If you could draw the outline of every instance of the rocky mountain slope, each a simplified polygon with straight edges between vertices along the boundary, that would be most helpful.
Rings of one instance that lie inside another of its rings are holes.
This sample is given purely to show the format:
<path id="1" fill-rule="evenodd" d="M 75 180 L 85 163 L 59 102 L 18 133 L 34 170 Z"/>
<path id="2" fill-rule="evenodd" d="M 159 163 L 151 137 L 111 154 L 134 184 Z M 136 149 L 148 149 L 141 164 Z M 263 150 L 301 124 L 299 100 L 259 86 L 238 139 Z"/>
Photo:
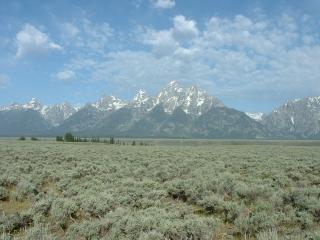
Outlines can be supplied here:
<path id="1" fill-rule="evenodd" d="M 41 135 L 49 130 L 52 126 L 49 122 L 45 120 L 41 114 L 37 111 L 30 109 L 13 109 L 11 110 L 4 110 L 0 111 L 0 136 L 34 136 Z"/>
<path id="2" fill-rule="evenodd" d="M 265 114 L 261 112 L 253 113 L 245 112 L 246 115 L 255 120 L 259 122 L 261 122 L 263 118 L 265 115 Z"/>
<path id="3" fill-rule="evenodd" d="M 310 97 L 308 98 L 297 99 L 290 101 L 286 102 L 285 104 L 277 108 L 271 113 L 263 118 L 262 122 L 268 129 L 272 130 L 274 136 L 284 138 L 320 138 L 320 97 Z"/>
<path id="4" fill-rule="evenodd" d="M 131 101 L 125 101 L 113 96 L 104 96 L 95 102 L 87 104 L 80 108 L 76 108 L 67 103 L 58 104 L 51 106 L 44 105 L 34 98 L 27 103 L 23 104 L 14 103 L 8 106 L 0 106 L 0 136 L 39 135 L 49 136 L 62 135 L 66 132 L 70 131 L 77 135 L 86 136 L 96 136 L 149 137 L 192 138 L 287 138 L 291 139 L 304 138 L 320 138 L 320 97 L 306 98 L 289 101 L 269 114 L 257 113 L 245 113 L 226 107 L 219 99 L 196 87 L 183 87 L 173 80 L 155 96 L 151 96 L 141 89 Z"/>
<path id="5" fill-rule="evenodd" d="M 35 98 L 32 98 L 30 101 L 24 104 L 14 103 L 8 106 L 4 106 L 0 107 L 0 111 L 9 111 L 14 110 L 19 111 L 28 110 L 32 110 L 40 113 L 41 116 L 48 121 L 51 125 L 56 126 L 60 125 L 61 123 L 72 115 L 78 110 L 70 104 L 66 102 L 61 104 L 58 104 L 51 106 L 44 105 Z"/>
<path id="6" fill-rule="evenodd" d="M 172 81 L 160 92 L 156 98 L 156 105 L 161 103 L 164 108 L 165 112 L 172 113 L 179 106 L 185 113 L 193 115 L 198 115 L 198 116 L 214 107 L 222 107 L 223 103 L 220 100 L 213 96 L 208 95 L 206 92 L 199 89 L 195 86 L 188 88 L 182 88 L 176 81 Z"/>

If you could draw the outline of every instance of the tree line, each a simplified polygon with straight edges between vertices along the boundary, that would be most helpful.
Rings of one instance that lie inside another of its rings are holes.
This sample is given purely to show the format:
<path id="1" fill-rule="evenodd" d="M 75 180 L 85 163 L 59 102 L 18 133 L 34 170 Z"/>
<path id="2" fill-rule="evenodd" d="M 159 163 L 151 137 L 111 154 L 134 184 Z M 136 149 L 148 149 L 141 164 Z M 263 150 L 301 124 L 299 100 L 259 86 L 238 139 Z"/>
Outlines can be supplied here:
<path id="1" fill-rule="evenodd" d="M 137 145 L 148 145 L 148 144 L 141 141 L 140 142 L 136 142 L 136 140 L 134 140 L 130 143 L 124 141 L 120 141 L 120 139 L 117 139 L 117 140 L 112 136 L 108 139 L 103 138 L 103 139 L 98 138 L 100 137 L 89 137 L 91 138 L 83 137 L 84 138 L 74 136 L 72 133 L 68 132 L 69 133 L 65 133 L 64 137 L 60 136 L 58 136 L 56 137 L 56 141 L 61 142 L 85 142 L 102 143 L 109 144 L 124 145 L 128 145 L 130 144 L 134 146 Z"/>

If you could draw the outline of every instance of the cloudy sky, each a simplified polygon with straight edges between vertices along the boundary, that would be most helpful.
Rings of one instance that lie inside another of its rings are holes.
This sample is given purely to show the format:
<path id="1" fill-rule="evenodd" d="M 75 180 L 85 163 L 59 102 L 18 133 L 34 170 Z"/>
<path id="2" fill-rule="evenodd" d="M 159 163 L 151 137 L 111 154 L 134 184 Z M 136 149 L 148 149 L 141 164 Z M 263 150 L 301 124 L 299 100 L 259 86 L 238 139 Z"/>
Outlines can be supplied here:
<path id="1" fill-rule="evenodd" d="M 267 112 L 289 99 L 311 96 L 320 96 L 320 0 L 143 0 L 72 0 L 68 1 L 60 0 L 51 1 L 39 0 L 0 0 L 0 105 L 16 102 L 25 102 L 34 96 L 44 103 L 51 104 L 67 101 L 77 105 L 96 100 L 104 94 L 113 95 L 129 100 L 140 89 L 144 89 L 151 95 L 155 94 L 171 80 L 175 80 L 184 86 L 197 85 L 218 97 L 228 106 L 245 111 L 260 111 Z"/>

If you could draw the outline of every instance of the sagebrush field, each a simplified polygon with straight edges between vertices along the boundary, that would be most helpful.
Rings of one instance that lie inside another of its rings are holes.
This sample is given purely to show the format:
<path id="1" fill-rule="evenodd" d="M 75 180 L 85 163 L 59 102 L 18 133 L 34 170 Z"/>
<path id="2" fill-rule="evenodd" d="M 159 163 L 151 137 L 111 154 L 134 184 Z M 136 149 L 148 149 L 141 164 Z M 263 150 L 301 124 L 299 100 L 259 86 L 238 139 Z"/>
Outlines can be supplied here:
<path id="1" fill-rule="evenodd" d="M 169 142 L 147 146 L 115 145 L 92 143 L 59 143 L 52 141 L 29 141 L 1 140 L 0 145 L 0 239 L 132 239 L 147 240 L 168 239 L 172 240 L 189 239 L 257 239 L 261 240 L 286 239 L 320 239 L 320 147 L 318 141 L 308 144 L 272 142 L 255 144 L 255 142 L 222 142 L 189 144 Z"/>

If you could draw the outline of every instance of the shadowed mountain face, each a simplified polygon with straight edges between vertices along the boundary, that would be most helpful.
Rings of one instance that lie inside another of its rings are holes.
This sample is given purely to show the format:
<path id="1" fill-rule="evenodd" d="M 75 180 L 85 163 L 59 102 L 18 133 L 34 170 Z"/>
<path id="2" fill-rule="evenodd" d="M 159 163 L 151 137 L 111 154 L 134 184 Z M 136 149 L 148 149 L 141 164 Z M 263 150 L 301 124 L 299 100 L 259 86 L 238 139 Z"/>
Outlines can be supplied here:
<path id="1" fill-rule="evenodd" d="M 247 116 L 245 113 L 230 108 L 224 107 L 219 107 L 217 108 L 213 108 L 209 111 L 201 116 L 195 121 L 193 129 L 193 136 L 199 137 L 212 138 L 265 138 L 270 136 L 269 132 L 263 125 Z"/>
<path id="2" fill-rule="evenodd" d="M 93 103 L 89 103 L 80 108 L 76 108 L 67 103 L 48 106 L 42 104 L 34 98 L 26 104 L 14 104 L 0 107 L 0 136 L 40 135 L 47 136 L 62 135 L 69 131 L 77 135 L 86 136 L 148 137 L 195 138 L 320 138 L 320 97 L 307 98 L 290 101 L 278 108 L 268 115 L 260 113 L 244 113 L 224 106 L 220 100 L 195 87 L 185 88 L 180 86 L 177 82 L 172 81 L 154 97 L 150 96 L 144 91 L 140 90 L 132 101 L 124 101 L 113 96 L 105 96 Z"/>
<path id="3" fill-rule="evenodd" d="M 289 101 L 283 105 L 276 109 L 270 114 L 263 118 L 262 122 L 266 127 L 272 131 L 275 137 L 286 138 L 319 138 L 320 134 L 320 97 L 313 97 L 311 98 L 306 98 Z"/>
<path id="4" fill-rule="evenodd" d="M 77 132 L 79 133 L 95 126 L 96 122 L 101 118 L 102 113 L 100 112 L 94 107 L 90 105 L 86 105 L 78 111 L 65 120 L 61 125 L 51 129 L 49 134 L 53 135 L 56 134 L 61 135 L 65 133 L 70 131 L 73 132 Z"/>
<path id="5" fill-rule="evenodd" d="M 35 136 L 40 135 L 44 133 L 50 129 L 51 125 L 43 118 L 39 112 L 32 110 L 22 109 L 24 110 L 10 110 L 0 111 L 0 132 L 1 136 Z"/>
<path id="6" fill-rule="evenodd" d="M 193 116 L 184 112 L 181 108 L 177 108 L 171 113 L 167 113 L 162 105 L 157 105 L 152 109 L 142 114 L 135 108 L 125 107 L 97 119 L 90 128 L 77 128 L 73 128 L 74 133 L 86 136 L 105 136 L 134 137 L 159 137 L 182 138 L 260 138 L 269 136 L 268 132 L 263 125 L 255 121 L 242 112 L 224 107 L 213 107 L 207 112 L 199 116 Z M 91 115 L 88 119 L 92 119 Z"/>

